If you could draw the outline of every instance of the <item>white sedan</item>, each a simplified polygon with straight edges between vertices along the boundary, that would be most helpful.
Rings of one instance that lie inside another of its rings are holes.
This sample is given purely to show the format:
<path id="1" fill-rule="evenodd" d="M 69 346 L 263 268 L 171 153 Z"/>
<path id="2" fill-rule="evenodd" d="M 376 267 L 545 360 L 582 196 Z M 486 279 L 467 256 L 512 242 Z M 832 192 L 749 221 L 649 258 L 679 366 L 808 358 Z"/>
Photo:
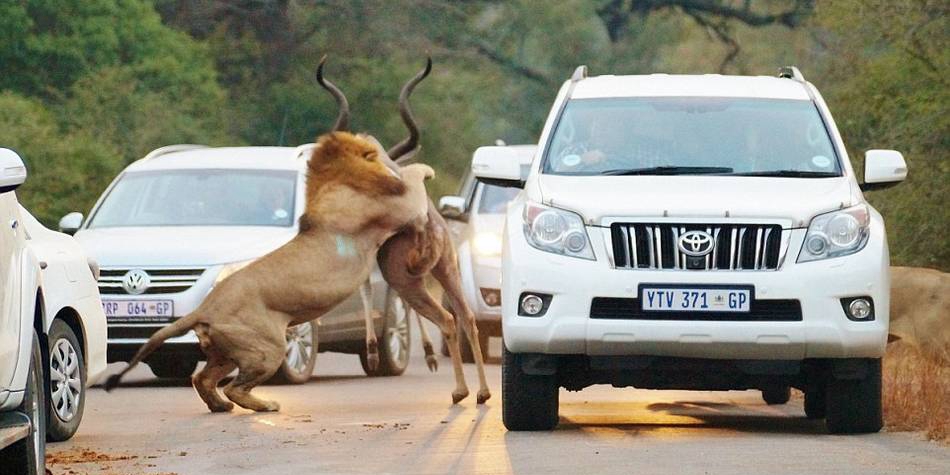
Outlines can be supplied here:
<path id="1" fill-rule="evenodd" d="M 47 440 L 60 441 L 68 439 L 76 432 L 82 419 L 86 389 L 97 381 L 106 369 L 106 319 L 102 309 L 97 283 L 98 269 L 94 261 L 88 259 L 78 242 L 71 236 L 47 229 L 25 209 L 19 209 L 26 240 L 26 245 L 36 257 L 41 273 L 39 298 L 46 331 L 45 344 L 49 358 L 46 368 L 49 384 L 47 391 Z"/>

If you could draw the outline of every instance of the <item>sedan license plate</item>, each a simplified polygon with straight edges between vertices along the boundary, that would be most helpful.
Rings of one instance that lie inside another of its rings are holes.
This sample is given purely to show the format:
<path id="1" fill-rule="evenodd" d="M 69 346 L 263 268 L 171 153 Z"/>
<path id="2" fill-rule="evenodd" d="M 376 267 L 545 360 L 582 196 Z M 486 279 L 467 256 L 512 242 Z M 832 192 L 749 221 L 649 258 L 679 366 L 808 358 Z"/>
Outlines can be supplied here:
<path id="1" fill-rule="evenodd" d="M 700 312 L 749 312 L 753 295 L 753 288 L 749 286 L 726 286 L 722 287 L 700 286 L 665 286 L 644 284 L 639 287 L 642 311 Z"/>
<path id="2" fill-rule="evenodd" d="M 136 322 L 155 320 L 167 321 L 173 317 L 174 304 L 172 300 L 102 300 L 102 306 L 103 310 L 108 320 L 115 321 L 138 321 Z"/>

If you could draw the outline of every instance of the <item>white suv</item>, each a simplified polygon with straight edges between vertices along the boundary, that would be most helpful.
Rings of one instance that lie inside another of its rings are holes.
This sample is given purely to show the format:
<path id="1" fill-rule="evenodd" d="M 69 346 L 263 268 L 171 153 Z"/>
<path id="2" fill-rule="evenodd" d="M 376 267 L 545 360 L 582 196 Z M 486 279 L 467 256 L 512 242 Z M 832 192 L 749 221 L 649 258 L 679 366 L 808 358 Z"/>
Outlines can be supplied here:
<path id="1" fill-rule="evenodd" d="M 576 391 L 595 383 L 656 389 L 734 390 L 760 389 L 767 403 L 786 403 L 790 386 L 804 390 L 806 416 L 825 419 L 829 431 L 837 433 L 874 432 L 881 428 L 881 365 L 888 327 L 889 257 L 883 219 L 865 200 L 861 190 L 895 183 L 907 176 L 904 158 L 896 151 L 874 150 L 866 153 L 864 184 L 859 185 L 838 130 L 819 92 L 794 68 L 782 68 L 778 77 L 655 75 L 589 77 L 581 66 L 560 90 L 541 136 L 538 154 L 521 193 L 508 210 L 503 251 L 503 417 L 510 430 L 551 430 L 558 422 L 558 387 Z M 519 186 L 519 171 L 511 162 L 487 159 L 473 162 L 473 172 L 484 182 Z"/>
<path id="2" fill-rule="evenodd" d="M 101 266 L 99 288 L 108 324 L 108 361 L 128 361 L 153 332 L 194 310 L 218 282 L 255 259 L 283 245 L 298 233 L 298 217 L 304 212 L 306 161 L 313 144 L 296 147 L 210 147 L 195 145 L 174 145 L 160 148 L 128 166 L 105 191 L 84 222 L 80 213 L 71 213 L 62 219 L 59 228 L 74 235 Z M 283 382 L 300 384 L 310 379 L 318 351 L 335 351 L 359 354 L 368 375 L 393 375 L 403 373 L 409 358 L 409 321 L 394 292 L 390 292 L 378 270 L 372 274 L 375 327 L 382 341 L 379 366 L 370 369 L 366 364 L 365 321 L 360 297 L 355 295 L 315 322 L 299 325 L 288 330 L 286 358 L 276 378 Z M 190 376 L 203 356 L 193 331 L 181 337 L 170 339 L 146 361 L 156 376 L 180 378 Z"/>

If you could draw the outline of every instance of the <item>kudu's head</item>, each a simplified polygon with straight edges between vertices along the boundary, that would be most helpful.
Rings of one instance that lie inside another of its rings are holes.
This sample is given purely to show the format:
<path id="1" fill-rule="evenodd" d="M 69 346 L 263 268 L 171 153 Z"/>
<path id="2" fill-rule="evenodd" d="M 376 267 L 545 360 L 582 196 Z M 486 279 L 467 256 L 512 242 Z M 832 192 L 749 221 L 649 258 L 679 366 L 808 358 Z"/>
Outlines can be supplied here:
<path id="1" fill-rule="evenodd" d="M 401 90 L 399 97 L 399 110 L 401 119 L 409 131 L 409 136 L 388 150 L 384 156 L 380 156 L 380 160 L 394 170 L 397 164 L 410 160 L 419 147 L 419 129 L 409 105 L 409 99 L 415 87 L 432 71 L 432 59 L 428 57 L 425 67 L 405 83 Z M 326 56 L 324 56 L 318 67 L 316 76 L 318 83 L 332 95 L 338 104 L 339 112 L 332 131 L 343 131 L 348 130 L 349 118 L 349 105 L 344 93 L 331 82 L 325 79 L 323 72 Z M 373 137 L 366 136 L 368 140 L 378 143 Z"/>

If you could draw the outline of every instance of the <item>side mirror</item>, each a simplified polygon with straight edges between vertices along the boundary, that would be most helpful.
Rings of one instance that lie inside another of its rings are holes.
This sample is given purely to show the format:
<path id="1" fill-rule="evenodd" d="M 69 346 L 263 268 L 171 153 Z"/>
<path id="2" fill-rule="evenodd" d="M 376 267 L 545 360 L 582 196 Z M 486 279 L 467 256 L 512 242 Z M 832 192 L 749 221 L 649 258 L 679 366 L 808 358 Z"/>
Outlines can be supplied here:
<path id="1" fill-rule="evenodd" d="M 484 146 L 477 149 L 474 154 L 471 169 L 475 177 L 481 182 L 498 186 L 524 188 L 524 182 L 519 157 L 511 147 L 495 146 Z"/>
<path id="2" fill-rule="evenodd" d="M 462 219 L 465 213 L 465 199 L 459 196 L 444 196 L 440 198 L 438 206 L 439 213 L 446 218 L 451 219 Z"/>
<path id="3" fill-rule="evenodd" d="M 4 148 L 0 148 L 0 193 L 5 193 L 16 189 L 25 182 L 27 175 L 27 170 L 20 156 L 15 152 L 9 149 Z"/>
<path id="4" fill-rule="evenodd" d="M 81 225 L 84 217 L 82 213 L 76 212 L 71 212 L 62 217 L 58 224 L 59 231 L 66 234 L 73 235 L 77 232 Z"/>
<path id="5" fill-rule="evenodd" d="M 875 190 L 890 187 L 904 180 L 907 175 L 907 166 L 904 157 L 900 152 L 893 150 L 868 150 L 865 155 L 864 183 L 860 186 L 863 191 Z"/>

